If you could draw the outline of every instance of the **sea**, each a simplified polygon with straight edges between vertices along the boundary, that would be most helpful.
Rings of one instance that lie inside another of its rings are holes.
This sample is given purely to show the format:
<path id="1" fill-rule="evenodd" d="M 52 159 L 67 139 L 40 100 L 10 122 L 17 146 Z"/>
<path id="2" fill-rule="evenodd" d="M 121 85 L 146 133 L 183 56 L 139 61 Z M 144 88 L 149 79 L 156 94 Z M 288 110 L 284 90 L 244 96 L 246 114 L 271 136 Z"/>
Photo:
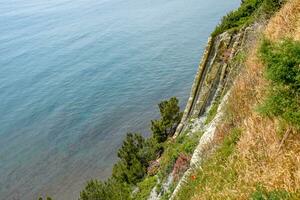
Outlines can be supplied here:
<path id="1" fill-rule="evenodd" d="M 55 200 L 76 200 L 85 183 L 92 178 L 104 180 L 110 176 L 113 164 L 117 161 L 117 152 L 127 132 L 138 132 L 147 137 L 150 133 L 150 121 L 159 117 L 157 104 L 161 101 L 175 96 L 179 99 L 181 108 L 185 106 L 195 74 L 209 35 L 225 14 L 239 6 L 241 0 L 80 0 L 0 0 L 0 200 L 33 200 L 41 196 L 50 196 Z"/>

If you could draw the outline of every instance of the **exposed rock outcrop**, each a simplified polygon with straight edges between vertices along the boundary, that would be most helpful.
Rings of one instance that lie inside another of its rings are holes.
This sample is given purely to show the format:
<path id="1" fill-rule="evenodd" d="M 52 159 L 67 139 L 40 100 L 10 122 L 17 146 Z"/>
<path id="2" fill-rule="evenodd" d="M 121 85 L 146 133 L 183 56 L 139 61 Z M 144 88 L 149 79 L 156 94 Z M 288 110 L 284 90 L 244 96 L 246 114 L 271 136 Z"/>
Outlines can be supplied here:
<path id="1" fill-rule="evenodd" d="M 194 80 L 189 99 L 186 106 L 181 122 L 177 128 L 174 137 L 176 137 L 187 128 L 191 119 L 196 119 L 202 116 L 215 98 L 219 95 L 223 95 L 225 90 L 227 85 L 227 83 L 230 78 L 230 73 L 232 65 L 228 64 L 233 58 L 236 54 L 243 41 L 244 31 L 235 34 L 231 34 L 226 32 L 214 38 L 209 37 L 208 43 L 203 55 L 198 71 Z"/>

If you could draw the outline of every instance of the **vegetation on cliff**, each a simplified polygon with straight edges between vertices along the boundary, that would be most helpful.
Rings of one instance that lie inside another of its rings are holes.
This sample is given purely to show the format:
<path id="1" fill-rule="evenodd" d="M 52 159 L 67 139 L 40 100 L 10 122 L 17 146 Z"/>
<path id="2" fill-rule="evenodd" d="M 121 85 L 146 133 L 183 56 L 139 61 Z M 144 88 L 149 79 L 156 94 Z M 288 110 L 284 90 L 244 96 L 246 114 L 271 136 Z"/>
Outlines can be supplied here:
<path id="1" fill-rule="evenodd" d="M 175 199 L 242 199 L 263 200 L 300 199 L 300 120 L 300 86 L 299 82 L 300 72 L 300 0 L 290 0 L 284 6 L 269 22 L 264 33 L 263 39 L 259 40 L 252 45 L 244 61 L 244 67 L 232 89 L 227 104 L 223 121 L 217 129 L 217 136 L 214 142 L 219 146 L 212 155 L 208 155 L 208 157 L 201 167 L 193 172 L 192 178 L 181 188 Z"/>
<path id="2" fill-rule="evenodd" d="M 264 17 L 269 17 L 276 11 L 280 8 L 283 2 L 283 0 L 243 0 L 240 7 L 236 10 L 231 12 L 225 16 L 223 18 L 221 22 L 216 28 L 212 34 L 212 36 L 215 36 L 226 31 L 234 31 L 238 30 L 244 26 L 251 25 L 249 24 L 253 23 L 256 19 Z"/>
<path id="3" fill-rule="evenodd" d="M 168 100 L 163 101 L 158 105 L 161 117 L 159 120 L 153 120 L 151 128 L 152 132 L 152 136 L 148 138 L 144 138 L 140 133 L 128 133 L 121 146 L 118 152 L 118 162 L 114 165 L 111 178 L 104 182 L 97 180 L 90 180 L 80 194 L 80 200 L 109 199 L 142 199 L 149 194 L 156 180 L 153 176 L 158 172 L 154 169 L 150 170 L 154 166 L 149 166 L 160 156 L 164 150 L 168 149 L 164 143 L 169 137 L 173 135 L 177 126 L 180 121 L 182 114 L 179 107 L 177 98 L 173 97 Z M 138 188 L 138 191 L 133 192 L 133 188 Z M 148 176 L 147 174 L 152 174 Z"/>
<path id="4" fill-rule="evenodd" d="M 152 125 L 151 128 L 153 135 L 154 138 L 160 143 L 166 141 L 168 137 L 173 135 L 175 132 L 177 126 L 181 119 L 182 115 L 178 106 L 178 101 L 177 99 L 173 97 L 168 101 L 164 101 L 159 104 L 159 108 L 161 116 L 161 119 L 151 121 Z"/>

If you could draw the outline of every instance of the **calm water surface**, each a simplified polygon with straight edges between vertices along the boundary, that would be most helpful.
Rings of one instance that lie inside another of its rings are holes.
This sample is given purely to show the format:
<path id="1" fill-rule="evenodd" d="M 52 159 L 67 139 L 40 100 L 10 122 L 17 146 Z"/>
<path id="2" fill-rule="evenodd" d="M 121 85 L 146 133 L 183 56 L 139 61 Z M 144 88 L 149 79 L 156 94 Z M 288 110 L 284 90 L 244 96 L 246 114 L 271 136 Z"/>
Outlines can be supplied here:
<path id="1" fill-rule="evenodd" d="M 156 105 L 163 99 L 176 95 L 184 108 L 201 55 L 209 34 L 224 14 L 238 6 L 240 0 L 223 1 L 217 0 L 60 0 L 0 0 L 0 200 L 20 199 L 25 200 L 35 199 L 40 194 L 49 194 L 57 200 L 77 199 L 80 189 L 86 181 L 93 177 L 105 179 L 110 173 L 112 165 L 116 158 L 116 151 L 128 131 L 141 132 L 145 135 L 149 135 L 149 122 L 158 116 Z"/>

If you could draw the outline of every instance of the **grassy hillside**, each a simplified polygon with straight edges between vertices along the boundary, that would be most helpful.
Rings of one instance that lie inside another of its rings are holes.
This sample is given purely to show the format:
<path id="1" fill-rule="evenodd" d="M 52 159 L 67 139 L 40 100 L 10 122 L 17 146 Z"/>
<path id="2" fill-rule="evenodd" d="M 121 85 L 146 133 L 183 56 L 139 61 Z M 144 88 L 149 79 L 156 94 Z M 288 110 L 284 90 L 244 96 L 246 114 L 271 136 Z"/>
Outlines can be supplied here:
<path id="1" fill-rule="evenodd" d="M 239 76 L 232 89 L 226 110 L 226 116 L 218 129 L 218 137 L 215 142 L 220 145 L 215 153 L 206 160 L 200 169 L 194 171 L 193 178 L 180 191 L 175 199 L 253 199 L 257 200 L 272 199 L 300 199 L 300 95 L 300 0 L 292 0 L 287 2 L 281 10 L 269 21 L 262 37 L 248 54 L 244 62 L 245 68 Z"/>

